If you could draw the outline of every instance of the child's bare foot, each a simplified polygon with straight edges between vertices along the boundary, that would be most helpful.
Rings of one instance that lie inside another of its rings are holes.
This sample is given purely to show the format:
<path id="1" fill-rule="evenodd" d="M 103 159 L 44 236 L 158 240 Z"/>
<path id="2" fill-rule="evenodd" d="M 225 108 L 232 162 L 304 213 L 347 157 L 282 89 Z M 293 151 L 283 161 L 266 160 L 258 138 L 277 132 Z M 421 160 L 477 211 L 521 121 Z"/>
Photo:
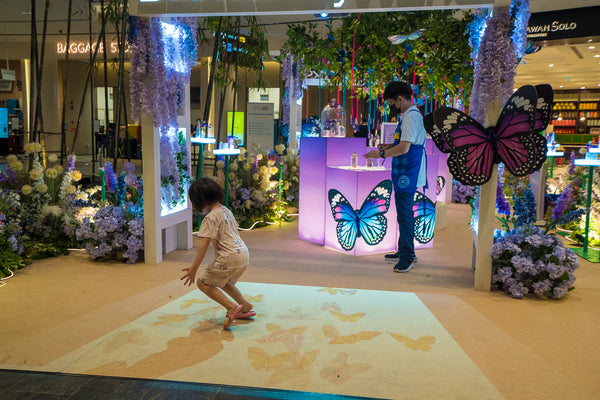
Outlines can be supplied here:
<path id="1" fill-rule="evenodd" d="M 253 308 L 253 305 L 250 303 L 244 303 L 246 304 L 242 304 L 242 307 L 241 312 L 244 313 L 250 312 Z"/>

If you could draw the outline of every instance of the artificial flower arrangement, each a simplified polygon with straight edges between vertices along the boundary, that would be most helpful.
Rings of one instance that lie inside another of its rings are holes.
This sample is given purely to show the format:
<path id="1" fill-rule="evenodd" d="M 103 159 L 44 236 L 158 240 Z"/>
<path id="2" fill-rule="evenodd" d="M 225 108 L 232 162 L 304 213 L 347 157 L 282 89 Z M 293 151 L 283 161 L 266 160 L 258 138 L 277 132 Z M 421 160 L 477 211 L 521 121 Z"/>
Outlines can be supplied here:
<path id="1" fill-rule="evenodd" d="M 75 186 L 81 178 L 81 173 L 75 169 L 75 155 L 70 155 L 66 169 L 58 161 L 56 155 L 50 154 L 43 163 L 39 161 L 42 147 L 39 143 L 29 143 L 24 146 L 25 153 L 31 157 L 29 163 L 19 160 L 15 154 L 7 157 L 6 171 L 0 174 L 0 187 L 3 191 L 4 227 L 3 234 L 10 232 L 8 239 L 11 245 L 9 249 L 20 256 L 24 260 L 67 254 L 69 248 L 75 245 L 73 238 L 69 232 L 77 223 L 74 217 L 76 210 L 73 202 L 80 189 Z M 8 228 L 17 224 L 22 228 L 18 231 Z M 15 265 L 22 264 L 19 260 Z"/>
<path id="2" fill-rule="evenodd" d="M 458 181 L 453 178 L 452 199 L 452 203 L 466 204 L 470 202 L 475 196 L 475 187 L 473 186 L 465 185 Z"/>
<path id="3" fill-rule="evenodd" d="M 529 186 L 523 188 L 523 196 L 513 196 L 513 204 L 514 214 L 510 216 L 511 208 L 504 196 L 502 188 L 502 181 L 499 177 L 496 208 L 503 217 L 497 217 L 502 224 L 502 229 L 494 231 L 494 244 L 491 252 L 492 262 L 492 283 L 515 298 L 522 298 L 530 293 L 543 297 L 557 299 L 562 297 L 573 288 L 575 280 L 574 271 L 579 265 L 578 256 L 571 250 L 566 248 L 562 240 L 554 234 L 548 234 L 555 226 L 581 217 L 583 210 L 574 210 L 566 214 L 557 213 L 547 220 L 544 229 L 533 224 L 536 220 L 536 204 L 534 196 Z"/>
<path id="4" fill-rule="evenodd" d="M 97 202 L 101 204 L 100 208 L 91 215 L 83 216 L 80 226 L 75 231 L 77 240 L 84 242 L 86 252 L 97 261 L 115 259 L 122 260 L 128 263 L 134 263 L 144 255 L 144 229 L 142 181 L 134 174 L 135 166 L 131 163 L 124 163 L 122 171 L 116 177 L 111 162 L 106 162 L 103 167 L 105 183 L 105 202 L 98 198 L 101 192 L 96 192 L 92 198 L 82 200 L 92 203 Z"/>
<path id="5" fill-rule="evenodd" d="M 298 206 L 299 162 L 298 153 L 295 148 L 286 148 L 282 143 L 265 152 L 261 152 L 259 146 L 253 146 L 253 155 L 243 149 L 237 159 L 231 161 L 229 169 L 230 199 L 229 206 L 242 228 L 247 228 L 256 223 L 264 223 L 284 220 L 288 214 L 288 207 L 294 208 Z M 218 161 L 217 166 L 221 171 L 224 166 L 223 161 Z"/>

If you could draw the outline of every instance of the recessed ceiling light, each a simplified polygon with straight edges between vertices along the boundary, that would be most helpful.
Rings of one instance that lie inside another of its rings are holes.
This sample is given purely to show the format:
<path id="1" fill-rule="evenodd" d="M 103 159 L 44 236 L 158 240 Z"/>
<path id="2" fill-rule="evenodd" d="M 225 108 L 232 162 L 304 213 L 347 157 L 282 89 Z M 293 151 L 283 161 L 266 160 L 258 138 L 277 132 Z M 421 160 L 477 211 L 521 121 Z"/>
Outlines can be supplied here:
<path id="1" fill-rule="evenodd" d="M 600 58 L 600 54 L 596 54 L 595 56 L 594 54 L 594 58 Z"/>
<path id="2" fill-rule="evenodd" d="M 592 42 L 592 39 L 589 39 L 586 41 L 591 42 Z"/>
<path id="3" fill-rule="evenodd" d="M 554 64 L 549 64 L 548 67 L 554 67 Z"/>
<path id="4" fill-rule="evenodd" d="M 600 84 L 596 85 L 599 86 L 600 86 Z"/>
<path id="5" fill-rule="evenodd" d="M 585 89 L 587 87 L 583 86 L 579 89 Z"/>
<path id="6" fill-rule="evenodd" d="M 595 49 L 595 46 L 591 45 L 593 46 L 589 46 L 588 49 L 592 50 Z"/>
<path id="7" fill-rule="evenodd" d="M 563 88 L 565 86 L 561 85 L 560 84 L 559 88 Z M 600 85 L 599 84 L 599 86 L 600 86 Z"/>

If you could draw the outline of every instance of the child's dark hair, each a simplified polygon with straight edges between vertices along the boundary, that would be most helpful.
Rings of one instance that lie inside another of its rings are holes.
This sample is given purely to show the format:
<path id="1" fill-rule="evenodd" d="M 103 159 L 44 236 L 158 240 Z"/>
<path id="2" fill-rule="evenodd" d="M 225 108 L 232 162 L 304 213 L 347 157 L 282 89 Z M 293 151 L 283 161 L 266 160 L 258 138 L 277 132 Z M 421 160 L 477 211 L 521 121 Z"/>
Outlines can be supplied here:
<path id="1" fill-rule="evenodd" d="M 189 189 L 188 195 L 193 207 L 197 211 L 201 211 L 210 205 L 216 202 L 223 203 L 225 195 L 223 189 L 217 182 L 210 178 L 199 178 L 192 182 Z"/>
<path id="2" fill-rule="evenodd" d="M 394 81 L 390 83 L 385 89 L 383 95 L 384 100 L 392 99 L 396 99 L 398 95 L 408 100 L 412 99 L 412 90 L 410 86 L 405 82 Z"/>

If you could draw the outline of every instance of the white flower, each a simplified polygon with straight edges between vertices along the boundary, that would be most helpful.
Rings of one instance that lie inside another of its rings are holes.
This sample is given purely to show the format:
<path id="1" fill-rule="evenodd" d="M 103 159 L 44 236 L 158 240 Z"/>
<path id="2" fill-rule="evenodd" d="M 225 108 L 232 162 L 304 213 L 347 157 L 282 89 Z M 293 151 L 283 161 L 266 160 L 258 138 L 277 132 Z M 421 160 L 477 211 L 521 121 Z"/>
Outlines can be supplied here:
<path id="1" fill-rule="evenodd" d="M 297 171 L 297 167 L 296 166 L 292 166 L 291 170 L 293 171 L 291 172 L 296 172 Z"/>
<path id="2" fill-rule="evenodd" d="M 260 173 L 265 174 L 267 173 L 267 166 L 264 165 L 260 167 Z"/>
<path id="3" fill-rule="evenodd" d="M 79 181 L 82 177 L 82 173 L 81 172 L 77 170 L 73 170 L 71 173 L 71 177 L 74 182 L 75 182 Z"/>
<path id="4" fill-rule="evenodd" d="M 77 188 L 73 185 L 68 185 L 66 189 L 67 194 L 74 194 L 76 192 Z"/>
<path id="5" fill-rule="evenodd" d="M 57 164 L 52 167 L 53 168 L 57 171 L 58 174 L 62 174 L 64 171 L 63 167 L 59 164 Z"/>
<path id="6" fill-rule="evenodd" d="M 58 158 L 55 154 L 50 154 L 48 157 L 48 161 L 53 163 L 56 162 L 57 162 Z"/>
<path id="7" fill-rule="evenodd" d="M 33 189 L 33 187 L 29 185 L 23 185 L 21 189 L 21 191 L 24 195 L 28 195 L 32 193 Z"/>
<path id="8" fill-rule="evenodd" d="M 222 169 L 224 167 L 225 163 L 221 160 L 219 160 L 216 164 L 217 167 Z"/>
<path id="9" fill-rule="evenodd" d="M 58 173 L 55 168 L 48 168 L 46 171 L 46 176 L 53 179 L 57 177 Z"/>
<path id="10" fill-rule="evenodd" d="M 42 183 L 38 185 L 37 186 L 36 188 L 38 192 L 42 193 L 46 193 L 48 189 L 48 186 L 46 184 Z"/>
<path id="11" fill-rule="evenodd" d="M 248 163 L 250 164 L 254 164 L 255 162 L 255 158 L 253 157 L 249 157 L 248 159 Z"/>
<path id="12" fill-rule="evenodd" d="M 23 168 L 23 163 L 20 161 L 16 160 L 9 164 L 14 171 L 17 172 L 22 170 Z"/>
<path id="13" fill-rule="evenodd" d="M 236 163 L 234 163 L 230 165 L 230 171 L 237 171 L 238 169 L 238 164 Z"/>
<path id="14" fill-rule="evenodd" d="M 29 171 L 29 176 L 33 181 L 37 181 L 41 179 L 43 175 L 43 173 L 41 170 L 37 169 L 33 169 Z"/>
<path id="15" fill-rule="evenodd" d="M 270 170 L 271 174 L 276 174 L 278 172 L 278 168 L 274 166 L 272 166 Z"/>
<path id="16" fill-rule="evenodd" d="M 42 148 L 41 144 L 33 142 L 32 142 L 24 145 L 24 151 L 26 154 L 37 153 L 41 151 L 43 149 Z"/>
<path id="17" fill-rule="evenodd" d="M 63 211 L 62 208 L 56 205 L 44 205 L 41 210 L 41 216 L 42 218 L 47 216 L 50 215 L 57 217 L 61 215 Z"/>
<path id="18" fill-rule="evenodd" d="M 285 145 L 281 144 L 277 145 L 275 147 L 276 152 L 281 155 L 285 149 Z"/>
<path id="19" fill-rule="evenodd" d="M 275 162 L 274 160 L 269 160 L 267 164 L 268 164 L 269 168 L 270 167 L 274 166 Z"/>
<path id="20" fill-rule="evenodd" d="M 246 162 L 243 166 L 243 169 L 246 171 L 250 171 L 251 169 L 251 164 L 247 163 Z"/>
<path id="21" fill-rule="evenodd" d="M 256 159 L 259 161 L 262 160 L 263 156 L 261 153 L 259 153 L 256 155 Z"/>
<path id="22" fill-rule="evenodd" d="M 252 175 L 253 179 L 253 180 L 258 181 L 260 179 L 260 175 L 257 173 L 255 173 Z"/>
<path id="23" fill-rule="evenodd" d="M 7 163 L 11 164 L 18 160 L 17 156 L 13 154 L 11 154 L 6 157 L 6 159 Z"/>
<path id="24" fill-rule="evenodd" d="M 77 220 L 81 221 L 86 217 L 88 217 L 92 222 L 94 221 L 94 217 L 98 209 L 94 207 L 82 207 L 79 211 L 76 216 L 75 216 Z"/>

